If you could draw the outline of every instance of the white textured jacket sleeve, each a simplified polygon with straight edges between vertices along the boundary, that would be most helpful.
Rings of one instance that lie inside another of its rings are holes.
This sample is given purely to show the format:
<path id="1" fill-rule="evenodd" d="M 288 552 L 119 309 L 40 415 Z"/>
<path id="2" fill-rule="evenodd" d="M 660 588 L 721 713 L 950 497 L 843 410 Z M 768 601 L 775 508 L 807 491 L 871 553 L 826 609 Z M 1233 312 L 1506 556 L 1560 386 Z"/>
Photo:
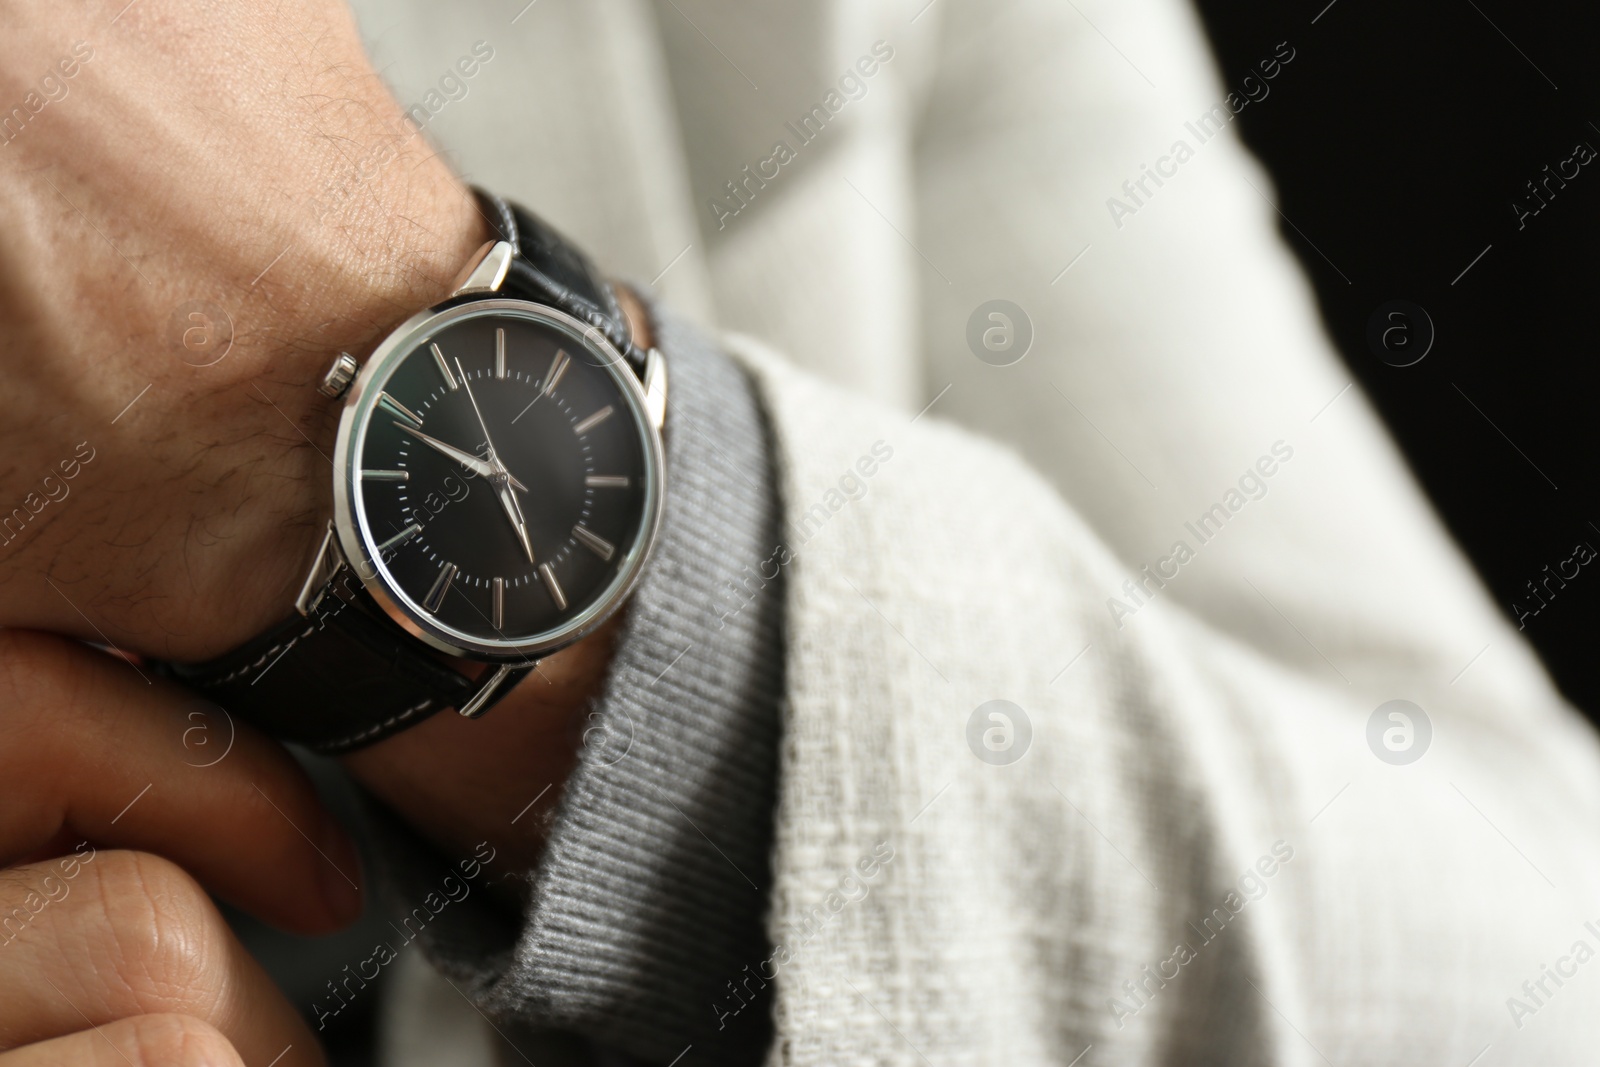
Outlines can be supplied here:
<path id="1" fill-rule="evenodd" d="M 1127 570 L 1083 519 L 1014 457 L 957 429 L 855 400 L 753 351 L 772 413 L 795 556 L 788 575 L 788 689 L 775 860 L 778 1044 L 795 1063 L 1069 1063 L 1091 1047 L 1095 1064 L 1466 1064 L 1488 1046 L 1501 1062 L 1583 1062 L 1600 1033 L 1588 965 L 1600 944 L 1600 760 L 1591 732 L 1532 671 L 1497 697 L 1429 701 L 1430 738 L 1416 713 L 1370 726 L 1378 702 L 1358 685 L 1276 658 L 1160 596 L 1118 628 L 1103 600 Z M 872 446 L 892 453 L 854 498 L 840 495 Z M 893 856 L 860 897 L 860 863 Z M 1404 766 L 1391 759 L 1421 745 L 1423 758 Z"/>

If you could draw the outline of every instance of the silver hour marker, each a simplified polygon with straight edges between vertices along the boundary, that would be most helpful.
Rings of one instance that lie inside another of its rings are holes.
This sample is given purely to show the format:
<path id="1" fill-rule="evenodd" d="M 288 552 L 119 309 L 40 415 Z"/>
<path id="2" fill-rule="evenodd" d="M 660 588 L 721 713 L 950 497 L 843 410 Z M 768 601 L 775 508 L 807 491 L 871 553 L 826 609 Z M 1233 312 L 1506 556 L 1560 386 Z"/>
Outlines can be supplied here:
<path id="1" fill-rule="evenodd" d="M 630 479 L 625 476 L 611 476 L 591 475 L 586 478 L 586 486 L 593 488 L 610 488 L 627 489 L 630 484 Z"/>
<path id="2" fill-rule="evenodd" d="M 383 542 L 377 545 L 377 553 L 381 556 L 389 550 L 399 546 L 423 531 L 421 526 L 413 523 Z"/>
<path id="3" fill-rule="evenodd" d="M 437 343 L 430 343 L 430 349 L 439 371 L 451 391 L 459 390 L 459 384 L 449 367 Z"/>
<path id="4" fill-rule="evenodd" d="M 409 479 L 409 472 L 405 470 L 373 469 L 365 469 L 361 471 L 362 481 L 407 483 Z"/>
<path id="5" fill-rule="evenodd" d="M 573 536 L 584 545 L 605 561 L 609 561 L 615 553 L 615 546 L 591 531 L 581 524 L 577 524 L 572 530 Z"/>
<path id="6" fill-rule="evenodd" d="M 553 570 L 549 563 L 543 563 L 538 568 L 540 576 L 549 594 L 559 610 L 565 610 L 567 606 L 567 601 Z"/>
<path id="7" fill-rule="evenodd" d="M 506 352 L 506 340 L 504 328 L 496 328 L 495 378 L 504 379 L 507 375 Z"/>
<path id="8" fill-rule="evenodd" d="M 439 610 L 445 597 L 459 569 L 452 563 L 446 563 L 430 589 L 424 601 L 424 607 L 431 614 L 436 614 Z"/>
<path id="9" fill-rule="evenodd" d="M 611 416 L 614 410 L 611 405 L 607 405 L 581 421 L 574 426 L 574 431 L 577 435 L 582 436 Z"/>
<path id="10" fill-rule="evenodd" d="M 497 631 L 501 630 L 504 624 L 504 580 L 500 577 L 493 577 L 492 582 L 492 626 Z"/>
<path id="11" fill-rule="evenodd" d="M 554 391 L 565 372 L 570 362 L 570 358 L 564 350 L 558 349 L 547 374 L 545 382 L 541 390 L 541 395 L 548 395 Z"/>
<path id="12" fill-rule="evenodd" d="M 419 429 L 423 426 L 423 419 L 386 392 L 380 392 L 377 404 L 404 421 Z"/>

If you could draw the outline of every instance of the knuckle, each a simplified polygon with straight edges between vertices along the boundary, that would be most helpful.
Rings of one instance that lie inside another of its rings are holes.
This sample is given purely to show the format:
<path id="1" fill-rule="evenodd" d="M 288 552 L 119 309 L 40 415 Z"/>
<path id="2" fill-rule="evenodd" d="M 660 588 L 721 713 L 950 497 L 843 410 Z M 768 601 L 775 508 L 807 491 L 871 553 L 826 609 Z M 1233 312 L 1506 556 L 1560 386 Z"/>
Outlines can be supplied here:
<path id="1" fill-rule="evenodd" d="M 104 853 L 94 867 L 97 898 L 104 918 L 105 950 L 116 963 L 107 979 L 119 986 L 131 1009 L 150 1012 L 181 1012 L 205 1019 L 219 1019 L 232 991 L 230 976 L 231 936 L 208 896 L 188 873 L 168 860 L 146 853 L 126 851 Z"/>
<path id="2" fill-rule="evenodd" d="M 138 1067 L 242 1067 L 242 1060 L 228 1039 L 213 1026 L 192 1016 L 174 1013 L 157 1013 L 132 1018 L 126 1021 L 129 1031 L 127 1044 L 131 1053 L 130 1061 Z"/>

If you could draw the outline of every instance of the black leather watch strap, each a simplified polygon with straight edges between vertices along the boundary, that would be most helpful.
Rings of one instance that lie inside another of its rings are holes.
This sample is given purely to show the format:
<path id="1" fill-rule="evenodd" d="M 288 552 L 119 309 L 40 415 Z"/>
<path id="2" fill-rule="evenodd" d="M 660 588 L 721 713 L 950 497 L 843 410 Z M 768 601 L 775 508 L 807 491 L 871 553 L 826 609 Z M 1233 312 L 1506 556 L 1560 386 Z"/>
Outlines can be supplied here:
<path id="1" fill-rule="evenodd" d="M 389 620 L 345 567 L 308 616 L 295 615 L 268 632 L 211 662 L 194 665 L 164 664 L 159 668 L 275 737 L 328 753 L 347 751 L 381 740 L 445 708 L 460 707 L 478 691 L 478 684 L 439 659 L 431 649 Z M 611 286 L 579 250 L 532 213 L 484 190 L 474 189 L 479 205 L 499 237 L 518 249 L 499 292 L 555 307 L 600 331 L 643 379 L 644 354 L 637 349 Z M 476 709 L 479 714 L 503 695 L 534 665 L 530 662 L 511 670 Z"/>
<path id="2" fill-rule="evenodd" d="M 496 195 L 474 187 L 481 210 L 502 239 L 519 249 L 500 291 L 509 295 L 554 306 L 595 327 L 627 360 L 642 380 L 645 355 L 633 343 L 627 320 L 616 299 L 612 286 L 575 246 L 533 213 Z"/>
<path id="3" fill-rule="evenodd" d="M 342 752 L 375 742 L 466 699 L 476 687 L 471 680 L 421 650 L 420 643 L 365 606 L 359 584 L 347 572 L 334 579 L 345 587 L 325 595 L 309 617 L 296 615 L 223 657 L 200 665 L 168 665 L 165 672 L 275 737 L 328 753 Z"/>

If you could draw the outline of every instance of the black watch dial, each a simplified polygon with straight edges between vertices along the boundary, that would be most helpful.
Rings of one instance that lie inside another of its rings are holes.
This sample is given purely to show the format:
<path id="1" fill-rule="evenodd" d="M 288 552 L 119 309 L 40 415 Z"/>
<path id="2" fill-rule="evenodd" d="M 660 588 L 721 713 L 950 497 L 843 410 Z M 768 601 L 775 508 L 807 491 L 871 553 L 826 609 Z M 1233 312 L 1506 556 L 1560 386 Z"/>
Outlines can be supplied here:
<path id="1" fill-rule="evenodd" d="M 591 620 L 625 592 L 655 526 L 660 455 L 629 366 L 557 318 L 502 309 L 446 313 L 431 332 L 420 333 L 363 394 L 350 462 L 350 498 L 363 545 L 415 624 L 466 651 L 511 652 L 552 639 Z"/>

